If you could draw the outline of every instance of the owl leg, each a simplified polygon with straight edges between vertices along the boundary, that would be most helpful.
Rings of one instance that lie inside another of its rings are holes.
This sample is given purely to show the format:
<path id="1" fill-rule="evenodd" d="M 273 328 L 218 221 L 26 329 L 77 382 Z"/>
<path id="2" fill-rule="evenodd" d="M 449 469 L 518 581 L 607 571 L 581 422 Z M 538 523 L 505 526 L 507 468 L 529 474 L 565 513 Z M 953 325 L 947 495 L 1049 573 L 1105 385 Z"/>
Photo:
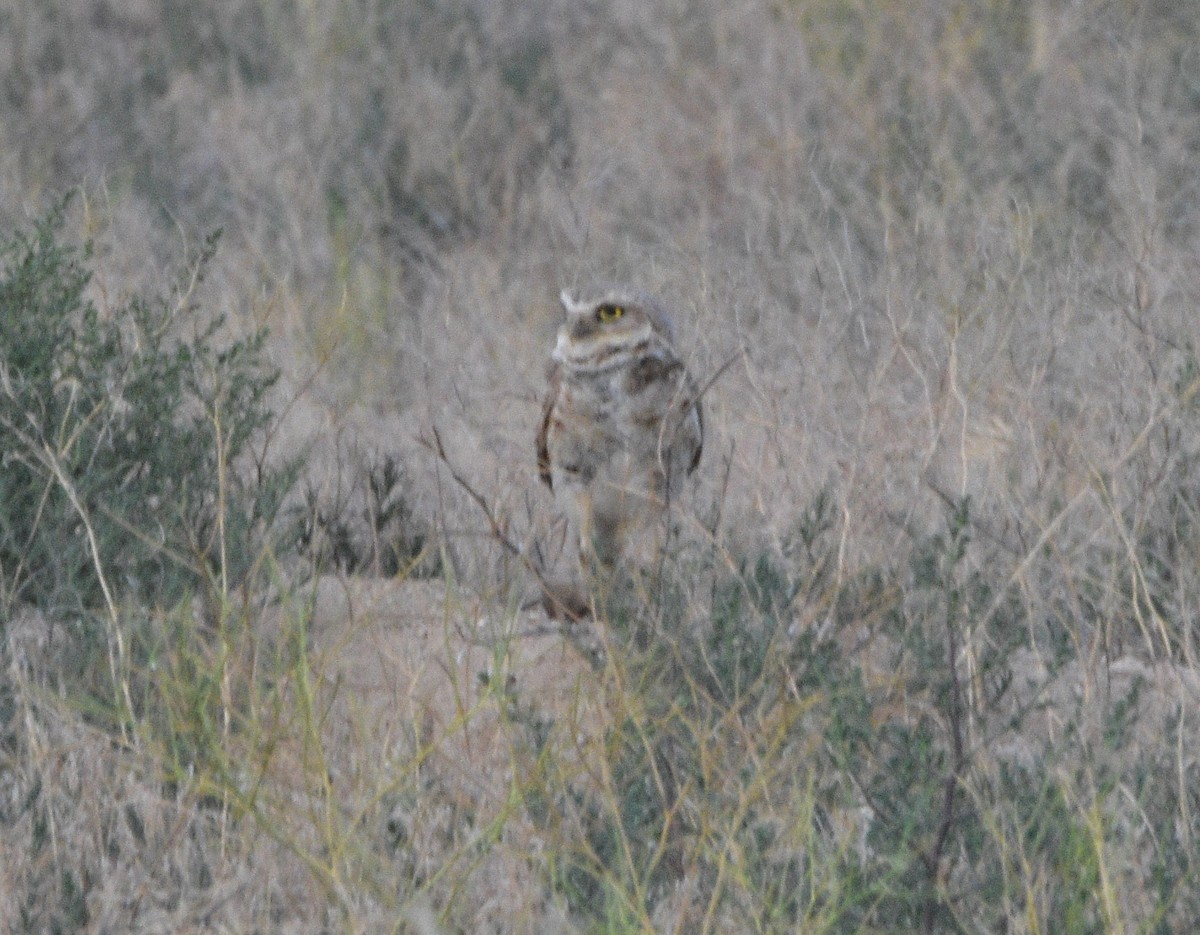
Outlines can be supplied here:
<path id="1" fill-rule="evenodd" d="M 641 572 L 658 572 L 667 547 L 670 486 L 665 472 L 653 469 L 641 480 L 643 492 L 630 512 L 630 526 L 627 545 L 630 552 L 630 564 Z"/>
<path id="2" fill-rule="evenodd" d="M 579 563 L 583 574 L 590 575 L 609 570 L 616 565 L 620 549 L 620 522 L 603 509 L 598 510 L 591 489 L 583 488 L 576 494 L 576 511 L 578 519 L 579 545 Z"/>
<path id="3" fill-rule="evenodd" d="M 578 562 L 581 570 L 585 575 L 592 565 L 593 523 L 593 505 L 591 491 L 582 486 L 575 494 L 575 500 L 578 540 Z"/>
<path id="4" fill-rule="evenodd" d="M 630 566 L 642 572 L 657 572 L 667 551 L 668 531 L 666 520 L 666 513 L 658 504 L 647 502 L 642 513 L 627 534 L 628 559 Z"/>
<path id="5" fill-rule="evenodd" d="M 610 570 L 618 563 L 621 551 L 621 524 L 620 520 L 604 514 L 594 514 L 591 533 L 591 549 L 594 560 L 603 569 Z"/>

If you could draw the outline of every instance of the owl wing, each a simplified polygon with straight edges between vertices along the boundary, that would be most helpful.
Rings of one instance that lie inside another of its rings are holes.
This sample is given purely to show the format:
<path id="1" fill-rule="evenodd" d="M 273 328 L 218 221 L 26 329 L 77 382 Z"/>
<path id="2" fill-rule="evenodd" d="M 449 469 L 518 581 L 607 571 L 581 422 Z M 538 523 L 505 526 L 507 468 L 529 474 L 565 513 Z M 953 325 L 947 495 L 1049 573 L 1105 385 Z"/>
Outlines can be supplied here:
<path id="1" fill-rule="evenodd" d="M 553 410 L 559 394 L 561 379 L 558 367 L 554 365 L 548 373 L 550 384 L 543 406 L 542 414 L 536 439 L 536 452 L 538 473 L 541 480 L 553 491 L 553 486 L 548 439 Z"/>
<path id="2" fill-rule="evenodd" d="M 700 392 L 694 381 L 674 352 L 668 348 L 664 353 L 639 360 L 631 370 L 627 384 L 628 390 L 635 395 L 654 383 L 669 379 L 676 380 L 676 391 L 672 406 L 678 406 L 679 422 L 673 424 L 672 433 L 676 443 L 684 442 L 695 446 L 687 463 L 686 474 L 690 476 L 698 466 L 702 455 L 704 436 L 704 420 Z"/>

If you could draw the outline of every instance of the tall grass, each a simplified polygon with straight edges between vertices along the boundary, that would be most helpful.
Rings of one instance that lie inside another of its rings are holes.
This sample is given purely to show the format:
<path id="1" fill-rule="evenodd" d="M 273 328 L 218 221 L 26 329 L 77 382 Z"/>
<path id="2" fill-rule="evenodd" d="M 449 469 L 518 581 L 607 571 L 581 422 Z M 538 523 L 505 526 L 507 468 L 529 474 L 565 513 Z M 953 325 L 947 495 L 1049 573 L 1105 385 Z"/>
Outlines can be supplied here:
<path id="1" fill-rule="evenodd" d="M 1200 13 L 1156 0 L 608 4 L 352 0 L 137 4 L 18 0 L 0 11 L 0 607 L 0 928 L 7 931 L 1188 932 L 1199 924 L 1195 491 L 1198 477 L 1196 221 Z M 734 359 L 706 393 L 706 453 L 665 563 L 598 597 L 598 620 L 564 629 L 537 610 L 529 563 L 558 575 L 562 524 L 535 476 L 531 442 L 559 290 L 596 279 L 634 280 L 672 305 L 690 368 L 702 379 Z"/>

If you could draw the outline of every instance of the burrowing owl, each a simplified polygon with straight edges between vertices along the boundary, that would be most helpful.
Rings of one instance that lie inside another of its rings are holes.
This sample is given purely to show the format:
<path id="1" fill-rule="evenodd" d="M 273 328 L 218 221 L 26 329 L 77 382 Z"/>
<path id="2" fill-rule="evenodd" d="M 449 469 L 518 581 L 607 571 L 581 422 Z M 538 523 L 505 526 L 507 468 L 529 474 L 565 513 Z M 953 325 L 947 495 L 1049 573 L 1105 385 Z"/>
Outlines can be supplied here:
<path id="1" fill-rule="evenodd" d="M 636 292 L 609 292 L 594 300 L 576 301 L 565 290 L 560 297 L 567 317 L 559 332 L 549 373 L 550 385 L 537 438 L 539 476 L 566 506 L 578 542 L 581 570 L 611 569 L 629 555 L 633 533 L 649 532 L 656 545 L 665 533 L 665 511 L 701 458 L 704 430 L 698 391 L 675 351 L 672 321 L 651 297 Z"/>

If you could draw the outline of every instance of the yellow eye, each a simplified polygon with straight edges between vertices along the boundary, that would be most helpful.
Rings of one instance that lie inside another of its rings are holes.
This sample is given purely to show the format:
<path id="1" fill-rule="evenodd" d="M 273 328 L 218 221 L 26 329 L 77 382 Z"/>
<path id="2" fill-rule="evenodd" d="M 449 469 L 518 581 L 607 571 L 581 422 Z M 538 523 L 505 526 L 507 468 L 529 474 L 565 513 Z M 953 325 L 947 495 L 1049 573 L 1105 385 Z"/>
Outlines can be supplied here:
<path id="1" fill-rule="evenodd" d="M 625 311 L 623 307 L 614 305 L 605 304 L 600 306 L 597 310 L 596 316 L 598 321 L 605 322 L 614 321 L 622 317 Z"/>

